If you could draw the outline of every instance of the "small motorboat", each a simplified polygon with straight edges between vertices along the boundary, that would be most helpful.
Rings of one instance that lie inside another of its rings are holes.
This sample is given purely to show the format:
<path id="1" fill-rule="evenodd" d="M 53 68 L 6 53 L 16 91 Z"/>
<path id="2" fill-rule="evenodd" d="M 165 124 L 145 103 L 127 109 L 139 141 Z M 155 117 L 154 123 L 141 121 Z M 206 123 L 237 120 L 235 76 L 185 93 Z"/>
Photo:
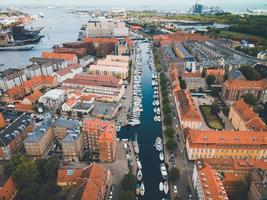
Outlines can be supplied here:
<path id="1" fill-rule="evenodd" d="M 141 171 L 142 167 L 141 163 L 138 159 L 137 164 L 138 169 L 140 169 Z"/>
<path id="2" fill-rule="evenodd" d="M 159 186 L 159 190 L 162 191 L 164 190 L 164 186 L 162 182 L 160 182 Z"/>
<path id="3" fill-rule="evenodd" d="M 160 152 L 159 155 L 160 161 L 164 161 L 164 156 L 163 152 Z"/>
<path id="4" fill-rule="evenodd" d="M 145 187 L 143 182 L 142 181 L 140 188 L 140 195 L 142 195 L 142 197 L 145 193 Z"/>
<path id="5" fill-rule="evenodd" d="M 142 180 L 142 171 L 139 169 L 137 173 L 137 180 L 140 181 Z"/>
<path id="6" fill-rule="evenodd" d="M 156 138 L 155 146 L 158 151 L 162 151 L 163 149 L 162 139 L 159 137 Z"/>
<path id="7" fill-rule="evenodd" d="M 139 147 L 137 141 L 133 141 L 132 144 L 133 142 L 133 147 L 136 154 L 139 154 Z"/>
<path id="8" fill-rule="evenodd" d="M 138 183 L 136 186 L 136 195 L 139 195 L 140 193 L 140 185 Z"/>
<path id="9" fill-rule="evenodd" d="M 169 190 L 169 187 L 167 181 L 165 181 L 163 185 L 165 195 L 166 194 L 167 194 Z"/>
<path id="10" fill-rule="evenodd" d="M 158 117 L 156 115 L 154 118 L 155 123 L 156 122 L 158 121 Z"/>

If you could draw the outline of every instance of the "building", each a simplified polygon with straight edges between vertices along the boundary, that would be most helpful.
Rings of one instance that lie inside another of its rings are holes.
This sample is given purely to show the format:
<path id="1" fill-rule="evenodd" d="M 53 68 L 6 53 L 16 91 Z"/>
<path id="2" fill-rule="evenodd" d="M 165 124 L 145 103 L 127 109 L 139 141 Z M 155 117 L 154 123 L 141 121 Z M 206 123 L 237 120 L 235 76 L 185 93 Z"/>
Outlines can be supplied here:
<path id="1" fill-rule="evenodd" d="M 32 94 L 31 94 L 27 96 L 22 100 L 21 104 L 27 105 L 31 105 L 31 106 L 36 102 L 37 102 L 39 98 L 43 95 L 39 90 L 34 91 Z"/>
<path id="2" fill-rule="evenodd" d="M 225 72 L 224 69 L 206 69 L 205 72 L 205 77 L 207 78 L 209 76 L 214 76 L 216 78 L 214 84 L 219 84 L 219 85 L 223 83 L 224 81 L 224 76 Z"/>
<path id="3" fill-rule="evenodd" d="M 58 170 L 57 181 L 57 185 L 58 185 L 62 187 L 77 186 L 75 188 L 74 194 L 72 195 L 74 199 L 81 200 L 104 200 L 106 193 L 107 186 L 110 181 L 111 177 L 109 170 L 106 169 L 100 165 L 95 163 L 92 163 L 92 164 L 85 168 L 78 167 L 72 168 L 68 167 L 66 168 L 62 167 Z"/>
<path id="4" fill-rule="evenodd" d="M 262 51 L 257 54 L 257 58 L 259 59 L 266 60 L 267 58 L 267 50 L 263 51 Z"/>
<path id="5" fill-rule="evenodd" d="M 116 126 L 113 122 L 103 121 L 97 118 L 91 120 L 89 119 L 84 119 L 83 121 L 83 125 L 82 129 L 84 134 L 85 148 L 93 152 L 97 152 L 99 153 L 99 157 L 101 161 L 111 162 L 114 161 L 116 155 L 117 141 Z"/>
<path id="6" fill-rule="evenodd" d="M 58 81 L 62 83 L 63 82 L 67 79 L 70 78 L 70 79 L 74 77 L 75 75 L 83 72 L 83 68 L 82 68 L 81 64 L 77 63 L 76 64 L 72 64 L 55 72 L 54 75 L 57 76 L 58 80 Z"/>
<path id="7" fill-rule="evenodd" d="M 99 17 L 88 21 L 87 25 L 86 26 L 86 36 L 88 37 L 97 38 L 110 37 L 108 38 L 117 37 L 125 37 L 129 36 L 129 29 L 126 27 L 124 22 L 116 20 L 109 18 L 110 19 L 103 17 Z"/>
<path id="8" fill-rule="evenodd" d="M 195 165 L 193 173 L 192 182 L 193 180 L 193 186 L 197 194 L 199 200 L 227 200 L 229 199 L 227 195 L 226 191 L 220 178 L 216 171 L 211 168 L 212 167 L 207 166 Z"/>
<path id="9" fill-rule="evenodd" d="M 266 102 L 267 100 L 267 81 L 263 79 L 263 80 L 254 81 L 244 80 L 235 80 L 227 81 L 223 84 L 222 93 L 222 97 L 223 97 L 225 101 L 236 101 L 242 98 L 243 95 L 249 93 L 253 95 L 257 100 L 258 101 Z"/>
<path id="10" fill-rule="evenodd" d="M 66 61 L 69 64 L 67 65 L 74 64 L 78 63 L 78 58 L 75 54 L 69 53 L 63 53 L 47 52 L 43 52 L 42 54 L 42 58 L 51 59 L 55 59 L 59 60 L 58 59 Z"/>
<path id="11" fill-rule="evenodd" d="M 242 72 L 237 69 L 238 68 L 234 68 L 229 72 L 228 77 L 229 82 L 231 80 L 246 80 L 246 79 L 242 73 Z"/>
<path id="12" fill-rule="evenodd" d="M 0 138 L 0 160 L 8 160 L 12 157 L 11 156 L 20 151 L 23 149 L 23 143 L 24 139 L 28 136 L 26 135 L 33 130 L 33 126 L 32 121 L 29 115 L 24 114 L 20 116 L 15 120 L 9 126 L 2 130 L 1 129 Z"/>
<path id="13" fill-rule="evenodd" d="M 31 157 L 35 159 L 42 158 L 46 158 L 53 144 L 54 138 L 53 130 L 52 127 L 52 123 L 51 119 L 47 119 L 38 124 L 36 128 L 33 132 L 28 134 L 27 138 L 23 141 L 26 152 L 26 155 Z"/>
<path id="14" fill-rule="evenodd" d="M 192 14 L 202 14 L 203 10 L 204 10 L 204 6 L 200 4 L 195 4 L 192 9 Z"/>
<path id="15" fill-rule="evenodd" d="M 4 91 L 6 91 L 16 86 L 19 86 L 23 84 L 23 82 L 27 80 L 26 76 L 23 71 L 24 70 L 18 69 L 13 68 L 11 69 L 7 69 L 1 72 L 0 73 L 0 88 Z"/>
<path id="16" fill-rule="evenodd" d="M 254 131 L 267 130 L 267 126 L 266 125 L 261 119 L 253 110 L 253 108 L 251 108 L 241 99 L 237 101 L 230 107 L 229 117 L 228 115 L 228 117 L 232 124 L 236 130 L 245 131 Z"/>
<path id="17" fill-rule="evenodd" d="M 81 58 L 87 55 L 87 48 L 70 48 L 62 47 L 58 47 L 54 49 L 54 52 L 57 53 L 63 53 L 74 54 L 79 58 Z"/>
<path id="18" fill-rule="evenodd" d="M 13 198 L 15 197 L 17 193 L 17 189 L 15 185 L 14 181 L 12 177 L 1 176 L 0 183 L 0 199 L 9 200 L 15 199 Z M 4 180 L 1 180 L 2 179 Z"/>
<path id="19" fill-rule="evenodd" d="M 186 84 L 186 88 L 189 90 L 193 90 L 198 91 L 200 88 L 205 89 L 206 87 L 206 82 L 205 77 L 204 79 L 199 71 L 197 71 L 195 72 L 190 73 L 188 72 L 182 73 L 182 80 L 184 80 Z"/>
<path id="20" fill-rule="evenodd" d="M 1 111 L 0 116 L 0 128 L 4 128 L 6 125 L 5 119 Z"/>
<path id="21" fill-rule="evenodd" d="M 81 90 L 84 95 L 90 95 L 96 97 L 97 100 L 104 101 L 117 102 L 121 99 L 125 92 L 125 87 L 124 87 L 122 79 L 117 78 L 112 76 L 104 75 L 98 75 L 80 74 L 76 74 L 73 79 L 68 79 L 63 82 L 63 86 L 70 89 Z"/>
<path id="22" fill-rule="evenodd" d="M 251 182 L 248 194 L 248 200 L 260 200 L 267 199 L 267 189 L 266 191 L 267 183 L 267 173 L 266 169 L 265 171 L 261 169 L 254 169 L 254 171 L 252 173 L 251 178 L 252 182 Z"/>
<path id="23" fill-rule="evenodd" d="M 128 77 L 128 67 L 122 67 L 114 65 L 90 65 L 88 73 L 89 72 L 91 74 L 101 75 L 105 75 L 114 76 L 118 78 L 125 79 Z"/>
<path id="24" fill-rule="evenodd" d="M 54 110 L 61 107 L 64 102 L 65 102 L 67 97 L 64 90 L 56 89 L 52 89 L 54 90 L 50 90 L 44 94 L 44 95 L 39 98 L 38 102 L 42 103 L 48 110 Z"/>
<path id="25" fill-rule="evenodd" d="M 86 67 L 90 65 L 89 64 L 93 63 L 95 60 L 94 56 L 90 55 L 86 55 L 88 56 L 85 56 L 79 59 L 79 63 L 80 63 L 82 67 Z"/>
<path id="26" fill-rule="evenodd" d="M 183 129 L 187 128 L 187 127 L 196 129 L 200 129 L 202 125 L 202 121 L 199 113 L 193 100 L 191 95 L 189 91 L 185 90 L 180 90 L 176 92 L 176 96 L 174 96 L 176 107 L 178 113 L 178 117 Z"/>
<path id="27" fill-rule="evenodd" d="M 202 158 L 225 158 L 229 157 L 234 158 L 243 158 L 262 159 L 266 159 L 267 155 L 267 144 L 266 131 L 209 131 L 211 130 L 204 131 L 189 129 L 189 128 L 184 130 L 184 134 L 186 142 L 186 148 L 189 161 L 190 160 L 194 160 Z"/>

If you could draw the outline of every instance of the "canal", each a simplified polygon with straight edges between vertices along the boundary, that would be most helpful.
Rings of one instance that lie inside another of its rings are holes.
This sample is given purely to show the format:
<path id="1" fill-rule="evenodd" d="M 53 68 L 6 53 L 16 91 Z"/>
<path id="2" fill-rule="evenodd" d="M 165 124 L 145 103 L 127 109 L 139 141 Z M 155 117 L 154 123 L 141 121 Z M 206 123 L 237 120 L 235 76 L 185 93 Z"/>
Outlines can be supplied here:
<path id="1" fill-rule="evenodd" d="M 143 107 L 143 111 L 140 119 L 142 124 L 133 127 L 129 126 L 122 128 L 118 135 L 119 139 L 129 139 L 133 140 L 135 138 L 135 134 L 137 134 L 140 151 L 139 156 L 142 164 L 143 180 L 145 187 L 145 195 L 138 199 L 145 200 L 160 200 L 164 197 L 163 193 L 159 191 L 159 184 L 162 179 L 159 166 L 160 165 L 159 154 L 153 145 L 154 145 L 156 137 L 162 136 L 162 130 L 161 123 L 157 122 L 154 122 L 154 115 L 152 103 L 153 99 L 153 89 L 151 84 L 152 80 L 152 74 L 147 62 L 149 55 L 147 54 L 149 43 L 139 43 L 142 51 L 142 78 L 141 76 L 142 83 L 142 87 L 143 101 L 142 99 Z"/>

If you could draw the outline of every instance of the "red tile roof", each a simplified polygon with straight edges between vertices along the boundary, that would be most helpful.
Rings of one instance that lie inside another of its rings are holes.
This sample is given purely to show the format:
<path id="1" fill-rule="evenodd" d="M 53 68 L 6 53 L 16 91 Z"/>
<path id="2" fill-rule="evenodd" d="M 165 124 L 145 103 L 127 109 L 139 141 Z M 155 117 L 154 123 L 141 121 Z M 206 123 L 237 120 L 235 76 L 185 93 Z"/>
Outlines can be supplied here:
<path id="1" fill-rule="evenodd" d="M 206 69 L 206 76 L 210 75 L 217 76 L 223 76 L 225 72 L 224 69 Z"/>
<path id="2" fill-rule="evenodd" d="M 42 58 L 51 59 L 60 59 L 68 61 L 74 61 L 74 60 L 76 57 L 76 55 L 71 53 L 63 53 L 47 52 L 43 52 L 42 54 Z"/>
<path id="3" fill-rule="evenodd" d="M 263 80 L 254 81 L 246 80 L 234 80 L 226 81 L 224 84 L 224 85 L 227 89 L 244 90 L 253 90 L 251 89 L 259 90 L 263 90 L 267 88 L 267 81 L 263 79 Z"/>
<path id="4" fill-rule="evenodd" d="M 63 68 L 56 72 L 58 75 L 63 76 L 69 73 L 72 73 L 72 69 L 73 70 L 80 68 L 82 66 L 78 63 L 74 64 L 73 64 L 66 66 L 68 67 Z"/>
<path id="5" fill-rule="evenodd" d="M 6 181 L 0 188 L 0 199 L 4 199 L 9 200 L 14 198 L 12 197 L 16 194 L 17 190 L 14 182 L 12 177 L 10 176 Z"/>
<path id="6" fill-rule="evenodd" d="M 35 91 L 31 94 L 28 96 L 24 98 L 26 98 L 30 101 L 33 102 L 37 101 L 43 94 L 38 90 L 36 91 Z"/>
<path id="7" fill-rule="evenodd" d="M 70 48 L 58 47 L 60 48 L 55 48 L 54 51 L 56 53 L 69 53 L 74 54 L 78 57 L 80 58 L 86 55 L 87 53 L 87 49 L 85 48 Z"/>
<path id="8" fill-rule="evenodd" d="M 143 28 L 140 26 L 131 26 L 131 29 L 135 30 L 139 30 Z"/>
<path id="9" fill-rule="evenodd" d="M 192 77 L 197 78 L 201 78 L 202 76 L 200 72 L 198 71 L 194 72 L 189 73 L 189 72 L 182 73 L 182 77 L 183 77 L 194 78 Z"/>
<path id="10" fill-rule="evenodd" d="M 115 43 L 115 44 L 119 42 L 119 39 L 115 38 L 96 38 L 84 37 L 83 41 L 87 43 L 92 43 L 90 42 L 95 43 Z"/>

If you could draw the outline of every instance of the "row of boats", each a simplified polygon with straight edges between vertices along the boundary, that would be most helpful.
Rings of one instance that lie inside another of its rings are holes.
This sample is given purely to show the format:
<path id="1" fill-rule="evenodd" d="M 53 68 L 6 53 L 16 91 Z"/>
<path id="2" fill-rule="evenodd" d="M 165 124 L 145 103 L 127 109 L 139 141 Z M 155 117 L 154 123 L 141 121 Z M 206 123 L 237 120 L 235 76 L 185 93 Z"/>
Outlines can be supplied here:
<path id="1" fill-rule="evenodd" d="M 140 118 L 142 111 L 143 113 L 142 100 L 143 97 L 142 94 L 141 76 L 142 72 L 142 61 L 141 52 L 142 52 L 139 46 L 139 44 L 137 41 L 136 46 L 136 54 L 135 61 L 133 67 L 133 97 L 132 108 L 130 117 L 128 125 L 135 126 L 141 124 Z"/>

